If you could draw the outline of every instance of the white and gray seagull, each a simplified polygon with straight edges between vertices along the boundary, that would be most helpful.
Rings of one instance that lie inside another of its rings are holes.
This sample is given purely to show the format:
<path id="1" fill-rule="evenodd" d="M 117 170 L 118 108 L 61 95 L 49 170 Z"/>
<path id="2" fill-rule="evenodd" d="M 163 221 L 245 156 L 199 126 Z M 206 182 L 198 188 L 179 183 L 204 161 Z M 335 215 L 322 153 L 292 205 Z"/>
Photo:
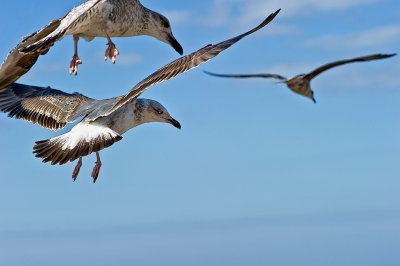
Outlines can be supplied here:
<path id="1" fill-rule="evenodd" d="M 210 60 L 240 40 L 264 27 L 275 18 L 279 10 L 272 14 L 257 27 L 241 35 L 214 45 L 209 45 L 193 53 L 178 59 L 163 67 L 139 83 L 126 95 L 106 100 L 96 100 L 77 93 L 70 94 L 50 88 L 32 86 L 14 83 L 8 86 L 4 92 L 0 93 L 0 111 L 7 113 L 11 117 L 28 121 L 54 131 L 62 130 L 68 123 L 73 123 L 82 117 L 84 118 L 67 133 L 44 141 L 38 141 L 34 147 L 34 153 L 45 162 L 49 162 L 55 165 L 79 160 L 71 177 L 75 180 L 83 163 L 81 158 L 95 152 L 97 157 L 97 161 L 92 173 L 93 181 L 97 180 L 101 164 L 99 152 L 122 139 L 122 135 L 130 129 L 145 123 L 154 122 L 170 123 L 177 128 L 181 127 L 179 122 L 175 120 L 161 104 L 153 100 L 138 98 L 143 92 L 152 86 L 181 74 Z"/>
<path id="2" fill-rule="evenodd" d="M 29 70 L 35 63 L 40 55 L 47 53 L 49 49 L 55 42 L 60 40 L 67 35 L 73 35 L 75 51 L 69 69 L 71 74 L 77 74 L 78 66 L 82 62 L 78 55 L 78 40 L 81 37 L 88 41 L 92 40 L 96 37 L 105 37 L 108 41 L 108 47 L 105 54 L 105 59 L 110 58 L 114 64 L 119 52 L 110 37 L 127 37 L 145 35 L 151 36 L 159 40 L 172 46 L 178 53 L 183 54 L 183 48 L 175 38 L 173 34 L 169 20 L 164 16 L 143 6 L 139 0 L 86 0 L 85 2 L 74 8 L 63 17 L 55 20 L 40 30 L 23 39 L 19 45 L 10 52 L 7 58 L 0 68 L 0 90 L 15 81 Z"/>
<path id="3" fill-rule="evenodd" d="M 310 99 L 315 103 L 314 93 L 311 88 L 311 80 L 323 72 L 332 68 L 342 65 L 355 62 L 363 62 L 382 59 L 388 58 L 397 55 L 395 54 L 376 54 L 372 55 L 364 56 L 334 62 L 326 64 L 312 71 L 307 74 L 301 74 L 291 78 L 287 78 L 277 74 L 269 74 L 265 73 L 259 74 L 220 74 L 204 71 L 207 74 L 218 77 L 233 78 L 271 78 L 278 79 L 285 83 L 289 89 L 296 93 L 304 96 Z"/>
<path id="4" fill-rule="evenodd" d="M 182 47 L 174 37 L 169 20 L 164 16 L 143 6 L 139 0 L 86 0 L 84 3 L 70 11 L 61 21 L 59 27 L 53 32 L 39 41 L 28 46 L 21 51 L 24 52 L 39 52 L 43 49 L 45 49 L 51 44 L 67 35 L 73 35 L 74 43 L 74 54 L 70 66 L 70 73 L 76 74 L 78 66 L 82 62 L 78 55 L 78 43 L 80 36 L 89 42 L 96 37 L 105 37 L 108 41 L 108 47 L 105 53 L 105 59 L 110 59 L 114 64 L 119 52 L 110 37 L 127 37 L 144 35 L 148 35 L 153 37 L 172 46 L 176 51 L 182 55 L 183 51 Z"/>

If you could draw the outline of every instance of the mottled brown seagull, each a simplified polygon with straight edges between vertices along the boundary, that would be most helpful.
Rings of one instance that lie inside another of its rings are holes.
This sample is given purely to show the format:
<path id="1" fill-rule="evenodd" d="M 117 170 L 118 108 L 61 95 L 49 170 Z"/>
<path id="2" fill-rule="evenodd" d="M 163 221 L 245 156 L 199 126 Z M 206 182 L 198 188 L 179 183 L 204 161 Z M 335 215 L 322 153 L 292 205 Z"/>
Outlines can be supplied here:
<path id="1" fill-rule="evenodd" d="M 106 100 L 96 100 L 77 93 L 70 94 L 50 88 L 38 87 L 14 83 L 8 86 L 6 90 L 0 94 L 0 110 L 13 117 L 34 123 L 51 130 L 57 131 L 64 128 L 68 123 L 72 123 L 83 117 L 84 118 L 67 133 L 54 138 L 42 141 L 38 141 L 34 147 L 34 153 L 45 162 L 49 162 L 53 164 L 63 164 L 77 160 L 79 160 L 72 175 L 74 180 L 76 179 L 82 164 L 82 157 L 95 152 L 97 157 L 97 161 L 92 173 L 93 181 L 97 180 L 101 164 L 99 152 L 122 139 L 123 134 L 132 128 L 148 122 L 162 122 L 171 124 L 177 128 L 181 127 L 178 121 L 172 118 L 164 106 L 153 100 L 138 98 L 144 91 L 156 84 L 173 78 L 210 60 L 240 40 L 264 27 L 275 18 L 279 11 L 272 14 L 257 27 L 241 35 L 214 45 L 209 45 L 193 53 L 178 59 L 163 67 L 139 83 L 126 95 Z"/>
<path id="2" fill-rule="evenodd" d="M 397 55 L 395 54 L 376 54 L 372 55 L 364 56 L 350 59 L 333 62 L 322 66 L 318 68 L 307 74 L 301 74 L 291 78 L 286 78 L 280 75 L 276 74 L 218 74 L 206 71 L 204 71 L 205 73 L 213 76 L 229 78 L 272 78 L 282 80 L 282 82 L 286 84 L 289 89 L 296 93 L 304 96 L 310 99 L 315 103 L 314 93 L 311 88 L 310 84 L 312 79 L 323 72 L 332 68 L 342 65 L 355 62 L 363 62 L 382 59 L 388 58 Z"/>

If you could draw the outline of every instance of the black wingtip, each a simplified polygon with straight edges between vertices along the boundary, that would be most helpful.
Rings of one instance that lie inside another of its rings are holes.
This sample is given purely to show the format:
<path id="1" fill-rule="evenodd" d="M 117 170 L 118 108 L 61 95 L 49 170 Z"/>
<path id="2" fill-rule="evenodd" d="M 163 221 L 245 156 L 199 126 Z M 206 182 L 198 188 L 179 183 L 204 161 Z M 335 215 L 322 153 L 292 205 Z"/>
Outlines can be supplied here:
<path id="1" fill-rule="evenodd" d="M 268 19 L 265 19 L 265 22 L 269 23 L 271 21 L 280 13 L 281 9 L 280 7 L 279 9 L 272 13 L 266 18 Z"/>
<path id="2" fill-rule="evenodd" d="M 397 53 L 393 53 L 391 54 L 385 54 L 387 58 L 397 56 Z"/>
<path id="3" fill-rule="evenodd" d="M 396 56 L 397 54 L 398 53 L 394 53 L 388 54 L 380 53 L 375 55 L 377 59 L 384 59 Z"/>
<path id="4" fill-rule="evenodd" d="M 214 73 L 203 70 L 204 73 L 210 76 L 217 77 L 225 77 L 223 76 L 222 76 L 219 74 Z"/>
<path id="5" fill-rule="evenodd" d="M 272 18 L 274 18 L 280 13 L 281 9 L 280 7 L 278 10 L 271 14 Z"/>

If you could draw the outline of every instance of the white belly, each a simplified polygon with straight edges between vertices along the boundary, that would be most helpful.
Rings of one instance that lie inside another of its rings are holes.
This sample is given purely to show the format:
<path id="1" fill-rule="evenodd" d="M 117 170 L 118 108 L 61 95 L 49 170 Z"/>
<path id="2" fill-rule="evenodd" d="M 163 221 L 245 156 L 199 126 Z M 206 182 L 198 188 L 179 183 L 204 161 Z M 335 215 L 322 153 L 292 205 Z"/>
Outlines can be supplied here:
<path id="1" fill-rule="evenodd" d="M 126 37 L 143 35 L 144 23 L 143 16 L 144 10 L 140 3 L 136 0 L 104 0 L 97 5 L 75 22 L 67 32 L 67 34 L 75 34 L 88 40 L 90 40 L 96 37 L 106 37 L 106 33 L 111 37 Z"/>

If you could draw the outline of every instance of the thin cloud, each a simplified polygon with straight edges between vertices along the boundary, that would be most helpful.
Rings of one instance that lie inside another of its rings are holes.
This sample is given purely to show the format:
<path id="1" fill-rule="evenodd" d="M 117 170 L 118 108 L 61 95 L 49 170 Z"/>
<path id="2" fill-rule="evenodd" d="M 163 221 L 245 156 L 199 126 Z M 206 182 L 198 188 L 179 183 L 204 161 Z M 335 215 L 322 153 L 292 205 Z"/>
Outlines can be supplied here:
<path id="1" fill-rule="evenodd" d="M 355 33 L 350 33 L 339 35 L 327 35 L 311 39 L 305 42 L 304 45 L 306 47 L 313 48 L 317 48 L 327 50 L 336 50 L 347 49 L 379 47 L 385 45 L 396 43 L 400 41 L 400 25 L 389 25 L 385 26 L 377 27 Z"/>
<path id="2" fill-rule="evenodd" d="M 324 77 L 326 84 L 335 84 L 339 88 L 368 89 L 384 88 L 397 89 L 400 85 L 400 80 L 398 77 L 398 70 L 400 66 L 399 61 L 394 58 L 386 60 L 364 63 L 349 65 L 347 67 L 339 68 Z"/>
<path id="3" fill-rule="evenodd" d="M 289 18 L 303 16 L 313 15 L 317 12 L 327 12 L 341 10 L 347 10 L 356 7 L 384 1 L 385 0 L 334 0 L 304 0 L 300 1 L 296 0 L 272 0 L 268 1 L 262 0 L 214 0 L 211 8 L 211 12 L 204 21 L 206 24 L 214 26 L 232 26 L 232 21 L 236 21 L 233 26 L 236 27 L 239 25 L 243 27 L 253 24 L 261 19 L 265 18 L 266 14 L 271 11 L 282 8 L 282 11 L 280 15 L 281 18 Z"/>
<path id="4" fill-rule="evenodd" d="M 160 13 L 164 14 L 168 18 L 173 26 L 186 24 L 190 21 L 191 13 L 187 11 L 176 10 L 172 11 L 164 11 Z"/>
<path id="5" fill-rule="evenodd" d="M 124 54 L 118 58 L 118 63 L 124 65 L 134 65 L 138 64 L 142 62 L 142 57 L 140 54 L 134 53 L 127 53 L 125 54 Z"/>

